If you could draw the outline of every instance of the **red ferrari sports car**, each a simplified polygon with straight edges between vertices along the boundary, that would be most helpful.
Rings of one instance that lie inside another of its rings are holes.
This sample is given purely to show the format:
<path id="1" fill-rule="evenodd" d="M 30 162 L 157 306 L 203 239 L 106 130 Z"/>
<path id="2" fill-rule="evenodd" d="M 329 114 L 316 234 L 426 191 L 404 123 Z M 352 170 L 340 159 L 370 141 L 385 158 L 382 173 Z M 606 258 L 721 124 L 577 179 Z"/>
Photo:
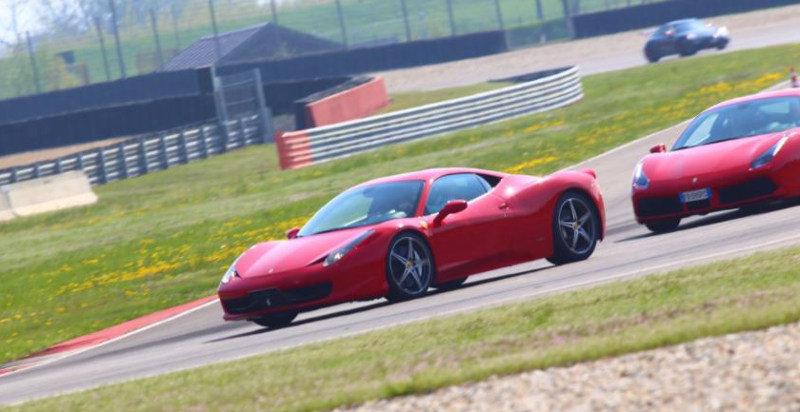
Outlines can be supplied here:
<path id="1" fill-rule="evenodd" d="M 636 167 L 633 178 L 632 198 L 636 219 L 654 232 L 670 231 L 678 227 L 681 218 L 719 210 L 737 208 L 755 203 L 800 196 L 800 93 L 799 89 L 758 94 L 725 102 L 706 110 L 693 120 L 668 153 L 664 145 L 656 145 Z"/>
<path id="2" fill-rule="evenodd" d="M 604 233 L 604 203 L 594 172 L 590 170 L 560 172 L 544 178 L 473 169 L 433 169 L 378 179 L 358 185 L 340 194 L 323 207 L 301 228 L 287 231 L 287 240 L 260 243 L 242 254 L 224 275 L 218 291 L 226 320 L 249 320 L 266 327 L 280 327 L 288 324 L 302 311 L 343 302 L 386 297 L 391 300 L 404 300 L 423 296 L 430 287 L 451 288 L 459 286 L 469 275 L 540 258 L 559 264 L 587 259 Z"/>

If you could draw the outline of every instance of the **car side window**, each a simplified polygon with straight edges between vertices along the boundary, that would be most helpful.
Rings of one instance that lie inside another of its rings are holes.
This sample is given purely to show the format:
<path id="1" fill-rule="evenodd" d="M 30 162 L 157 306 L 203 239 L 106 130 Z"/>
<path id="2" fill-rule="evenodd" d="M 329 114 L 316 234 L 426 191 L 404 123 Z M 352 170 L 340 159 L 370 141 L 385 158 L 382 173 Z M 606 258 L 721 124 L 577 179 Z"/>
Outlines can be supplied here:
<path id="1" fill-rule="evenodd" d="M 474 174 L 469 173 L 463 174 L 456 174 L 444 176 L 436 180 L 431 187 L 428 197 L 424 212 L 426 215 L 430 214 L 437 213 L 443 208 L 446 203 L 452 200 L 462 200 L 469 201 L 478 197 L 488 192 L 491 187 L 485 180 Z"/>

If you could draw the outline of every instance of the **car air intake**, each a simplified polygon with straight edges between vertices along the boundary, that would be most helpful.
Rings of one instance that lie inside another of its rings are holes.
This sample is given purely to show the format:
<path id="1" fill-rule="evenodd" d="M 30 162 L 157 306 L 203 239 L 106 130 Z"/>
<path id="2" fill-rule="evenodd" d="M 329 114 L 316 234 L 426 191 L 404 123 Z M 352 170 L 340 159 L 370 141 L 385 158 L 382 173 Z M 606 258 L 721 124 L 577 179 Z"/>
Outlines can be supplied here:
<path id="1" fill-rule="evenodd" d="M 639 216 L 647 217 L 648 216 L 654 216 L 678 213 L 682 212 L 683 208 L 677 196 L 672 196 L 670 197 L 663 197 L 645 198 L 638 201 L 637 207 Z"/>
<path id="2" fill-rule="evenodd" d="M 308 302 L 325 298 L 331 293 L 332 285 L 328 283 L 306 287 L 286 290 L 280 290 L 276 288 L 252 292 L 246 297 L 234 299 L 226 299 L 221 302 L 229 314 L 239 314 L 275 308 L 300 303 Z"/>
<path id="3" fill-rule="evenodd" d="M 763 177 L 744 182 L 727 188 L 719 189 L 720 203 L 725 204 L 739 202 L 761 197 L 767 196 L 777 190 L 777 187 L 773 181 L 767 177 Z"/>

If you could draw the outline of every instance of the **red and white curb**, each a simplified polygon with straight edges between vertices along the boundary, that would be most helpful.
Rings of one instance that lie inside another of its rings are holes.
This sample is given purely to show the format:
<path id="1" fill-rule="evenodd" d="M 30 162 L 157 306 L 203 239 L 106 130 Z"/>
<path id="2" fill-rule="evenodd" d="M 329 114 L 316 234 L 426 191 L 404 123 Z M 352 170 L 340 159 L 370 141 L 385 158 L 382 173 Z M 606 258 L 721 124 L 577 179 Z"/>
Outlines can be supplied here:
<path id="1" fill-rule="evenodd" d="M 210 296 L 192 302 L 155 312 L 145 316 L 110 327 L 106 329 L 83 336 L 61 343 L 17 361 L 0 366 L 0 376 L 6 375 L 35 367 L 42 366 L 124 338 L 186 315 L 218 302 L 216 296 Z"/>

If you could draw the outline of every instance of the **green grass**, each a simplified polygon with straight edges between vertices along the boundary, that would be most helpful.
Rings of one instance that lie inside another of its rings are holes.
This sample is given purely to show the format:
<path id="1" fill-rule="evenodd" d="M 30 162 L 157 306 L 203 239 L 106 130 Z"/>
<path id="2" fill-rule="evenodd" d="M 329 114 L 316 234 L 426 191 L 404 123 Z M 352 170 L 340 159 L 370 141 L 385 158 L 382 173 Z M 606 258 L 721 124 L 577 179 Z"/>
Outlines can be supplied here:
<path id="1" fill-rule="evenodd" d="M 343 0 L 342 4 L 349 44 L 390 40 L 406 41 L 406 33 L 400 0 Z M 527 28 L 513 32 L 510 41 L 512 45 L 539 41 L 539 32 L 545 32 L 549 38 L 564 37 L 562 0 L 542 0 L 545 21 L 539 22 L 535 2 L 531 0 L 499 0 L 505 28 Z M 180 50 L 203 37 L 213 34 L 206 0 L 188 2 L 174 29 L 171 13 L 168 7 L 158 14 L 160 41 L 166 57 L 170 50 Z M 334 0 L 299 2 L 295 5 L 285 5 L 278 8 L 279 24 L 337 42 L 343 41 Z M 68 50 L 74 51 L 77 63 L 87 65 L 92 82 L 97 83 L 106 80 L 101 49 L 95 32 L 90 31 L 83 35 L 61 34 L 42 39 L 40 47 L 48 49 L 48 60 L 57 53 Z M 435 38 L 451 35 L 451 29 L 445 0 L 406 0 L 412 40 Z M 120 31 L 123 58 L 128 76 L 149 73 L 156 67 L 152 64 L 143 64 L 140 71 L 137 62 L 137 55 L 156 52 L 155 40 L 148 19 L 137 25 L 123 19 Z M 460 34 L 499 29 L 494 0 L 452 0 L 456 33 Z M 259 8 L 254 0 L 236 0 L 232 2 L 218 2 L 217 19 L 220 33 L 271 21 L 271 16 L 268 1 Z M 33 78 L 29 75 L 14 74 L 20 70 L 13 68 L 21 65 L 24 71 L 30 71 L 28 58 L 23 47 L 17 55 L 17 61 L 0 59 L 0 98 L 15 97 L 18 87 L 25 93 L 33 93 Z M 608 7 L 625 7 L 627 0 L 582 0 L 581 7 L 584 12 L 602 10 Z M 112 35 L 109 31 L 105 37 L 109 67 L 112 79 L 120 78 L 120 70 Z M 56 90 L 55 73 L 42 71 L 41 78 L 46 90 Z M 69 76 L 62 70 L 59 75 Z"/>
<path id="2" fill-rule="evenodd" d="M 114 385 L 75 394 L 31 402 L 9 410 L 47 411 L 58 410 L 135 410 L 158 411 L 187 410 L 231 410 L 310 411 L 405 394 L 426 392 L 443 386 L 528 370 L 569 364 L 689 341 L 699 338 L 800 321 L 800 247 L 731 260 L 565 294 L 554 295 L 527 302 L 416 323 L 390 329 L 231 362 Z"/>
<path id="3" fill-rule="evenodd" d="M 56 343 L 164 308 L 212 294 L 225 268 L 241 252 L 258 241 L 279 238 L 286 229 L 300 224 L 334 194 L 356 183 L 378 176 L 437 166 L 468 166 L 535 174 L 548 173 L 673 124 L 722 99 L 755 92 L 785 78 L 785 68 L 798 62 L 786 56 L 800 56 L 800 45 L 778 47 L 684 60 L 584 78 L 586 100 L 562 110 L 511 120 L 440 137 L 395 146 L 294 171 L 279 171 L 274 145 L 253 147 L 174 169 L 95 188 L 101 200 L 97 205 L 0 224 L 0 339 L 0 362 L 18 358 Z"/>

